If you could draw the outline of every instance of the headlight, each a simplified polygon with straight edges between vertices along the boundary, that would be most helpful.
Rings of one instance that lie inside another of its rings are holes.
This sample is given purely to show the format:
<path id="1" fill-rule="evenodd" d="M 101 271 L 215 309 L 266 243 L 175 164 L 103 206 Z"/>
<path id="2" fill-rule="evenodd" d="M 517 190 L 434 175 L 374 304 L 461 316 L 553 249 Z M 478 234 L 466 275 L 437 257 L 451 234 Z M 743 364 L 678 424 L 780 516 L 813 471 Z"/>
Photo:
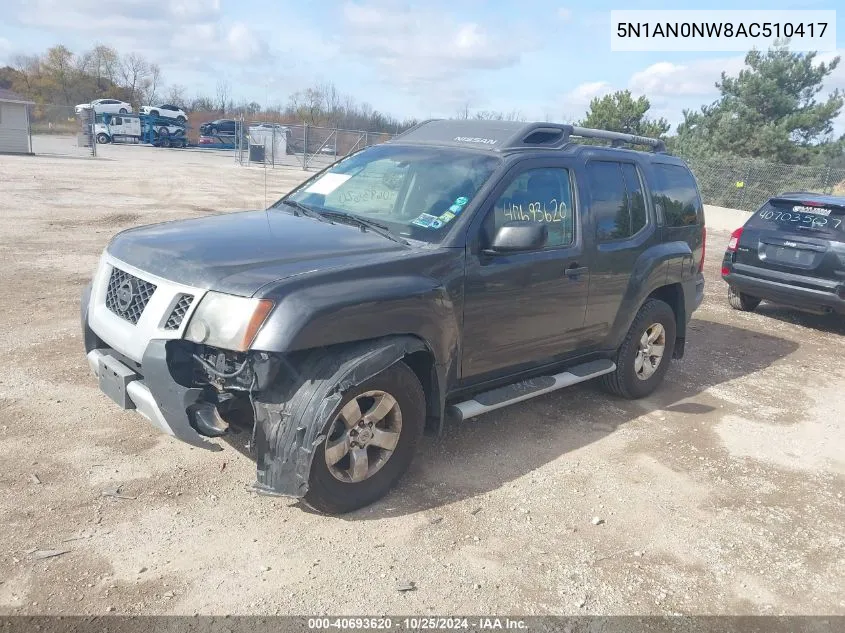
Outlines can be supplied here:
<path id="1" fill-rule="evenodd" d="M 203 298 L 192 316 L 186 330 L 185 338 L 191 341 L 234 351 L 244 351 L 248 350 L 258 331 L 273 307 L 273 302 L 266 299 L 256 299 L 240 297 L 209 291 Z"/>

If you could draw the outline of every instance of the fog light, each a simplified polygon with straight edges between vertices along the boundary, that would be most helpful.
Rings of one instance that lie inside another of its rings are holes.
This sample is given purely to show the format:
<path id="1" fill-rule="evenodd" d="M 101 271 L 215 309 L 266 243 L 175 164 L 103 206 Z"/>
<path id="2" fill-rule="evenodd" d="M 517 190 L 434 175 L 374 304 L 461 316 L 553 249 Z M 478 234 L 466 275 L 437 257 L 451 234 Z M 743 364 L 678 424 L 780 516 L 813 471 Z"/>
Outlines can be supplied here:
<path id="1" fill-rule="evenodd" d="M 188 339 L 198 343 L 202 343 L 206 341 L 210 332 L 208 325 L 206 322 L 200 319 L 193 319 L 190 323 L 187 330 Z"/>

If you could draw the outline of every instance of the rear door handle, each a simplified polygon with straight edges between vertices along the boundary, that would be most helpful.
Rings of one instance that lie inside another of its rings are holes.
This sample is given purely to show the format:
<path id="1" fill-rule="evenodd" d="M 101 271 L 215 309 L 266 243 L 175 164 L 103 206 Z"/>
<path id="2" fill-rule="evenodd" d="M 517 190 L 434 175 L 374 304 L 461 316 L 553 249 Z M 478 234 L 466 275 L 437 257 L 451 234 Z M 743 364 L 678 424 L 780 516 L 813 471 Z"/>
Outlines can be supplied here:
<path id="1" fill-rule="evenodd" d="M 578 267 L 577 264 L 574 264 L 569 267 L 565 269 L 565 275 L 570 278 L 576 278 L 587 273 L 589 268 L 585 267 Z"/>

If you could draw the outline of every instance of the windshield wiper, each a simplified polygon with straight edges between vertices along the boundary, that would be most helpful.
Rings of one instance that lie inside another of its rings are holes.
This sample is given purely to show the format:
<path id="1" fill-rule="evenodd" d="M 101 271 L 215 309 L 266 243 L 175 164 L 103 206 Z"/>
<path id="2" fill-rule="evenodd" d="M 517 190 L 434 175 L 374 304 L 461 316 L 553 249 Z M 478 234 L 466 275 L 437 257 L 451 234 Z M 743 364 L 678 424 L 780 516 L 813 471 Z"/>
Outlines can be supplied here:
<path id="1" fill-rule="evenodd" d="M 353 224 L 370 230 L 386 238 L 405 245 L 411 245 L 408 241 L 390 231 L 387 226 L 372 220 L 355 215 L 346 212 L 329 210 L 325 210 L 318 212 L 323 215 Z"/>
<path id="2" fill-rule="evenodd" d="M 298 216 L 301 214 L 324 222 L 333 223 L 329 218 L 325 217 L 322 213 L 303 204 L 297 201 L 288 199 L 281 200 L 281 203 L 297 209 L 294 214 Z"/>

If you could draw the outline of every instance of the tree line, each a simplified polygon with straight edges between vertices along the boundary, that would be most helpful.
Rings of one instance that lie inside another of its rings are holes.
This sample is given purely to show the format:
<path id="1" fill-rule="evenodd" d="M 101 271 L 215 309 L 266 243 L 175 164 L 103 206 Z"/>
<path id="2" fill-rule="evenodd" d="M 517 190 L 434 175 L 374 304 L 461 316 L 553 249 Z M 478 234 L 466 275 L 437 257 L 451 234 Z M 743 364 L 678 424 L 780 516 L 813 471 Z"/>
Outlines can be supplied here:
<path id="1" fill-rule="evenodd" d="M 838 56 L 828 63 L 818 63 L 816 52 L 791 52 L 786 44 L 777 44 L 765 52 L 752 50 L 745 56 L 745 66 L 735 78 L 723 73 L 715 85 L 720 97 L 696 110 L 687 110 L 673 135 L 666 119 L 649 117 L 651 105 L 647 96 L 634 97 L 627 89 L 592 100 L 579 125 L 665 139 L 670 151 L 692 158 L 742 157 L 763 159 L 789 164 L 845 165 L 845 134 L 835 138 L 832 125 L 843 109 L 843 94 L 837 89 L 820 98 L 825 82 L 841 62 Z M 384 133 L 398 133 L 417 123 L 413 118 L 398 119 L 338 91 L 333 83 L 322 83 L 290 95 L 286 103 L 268 107 L 255 102 L 233 102 L 230 83 L 219 79 L 214 94 L 188 97 L 185 88 L 178 84 L 164 85 L 160 67 L 136 53 L 121 55 L 114 49 L 100 44 L 78 55 L 59 44 L 39 56 L 17 56 L 9 67 L 0 68 L 0 87 L 11 89 L 40 104 L 72 105 L 104 97 L 123 99 L 136 107 L 158 101 L 174 103 L 185 110 L 291 123 Z M 471 111 L 468 104 L 452 117 L 462 119 L 525 120 L 520 112 Z"/>
<path id="2" fill-rule="evenodd" d="M 671 152 L 690 158 L 741 158 L 760 159 L 794 165 L 845 166 L 845 135 L 834 136 L 834 121 L 842 113 L 843 93 L 836 88 L 821 99 L 825 81 L 838 66 L 841 58 L 837 57 L 827 63 L 819 63 L 815 52 L 799 53 L 789 51 L 787 44 L 777 44 L 765 52 L 753 50 L 745 56 L 745 66 L 735 78 L 723 73 L 715 85 L 720 95 L 716 100 L 695 110 L 684 110 L 683 118 L 674 135 L 669 135 L 670 126 L 664 118 L 653 119 L 647 115 L 651 105 L 645 95 L 635 99 L 629 91 L 622 91 L 592 100 L 582 125 L 647 136 L 663 138 Z"/>
<path id="3" fill-rule="evenodd" d="M 137 53 L 120 54 L 115 48 L 99 44 L 90 50 L 76 54 L 63 45 L 54 46 L 41 55 L 17 55 L 11 64 L 0 68 L 0 88 L 10 89 L 41 105 L 63 106 L 67 108 L 99 98 L 119 99 L 130 103 L 137 110 L 140 106 L 164 102 L 174 104 L 190 112 L 215 113 L 222 117 L 243 116 L 248 119 L 258 118 L 285 123 L 296 123 L 381 133 L 398 133 L 417 123 L 415 119 L 400 120 L 376 109 L 368 103 L 359 103 L 352 96 L 343 94 L 331 83 L 324 83 L 290 95 L 287 103 L 268 107 L 254 101 L 237 103 L 231 98 L 232 91 L 230 83 L 222 79 L 217 81 L 214 94 L 199 94 L 189 98 L 186 88 L 178 83 L 165 86 L 160 67 Z"/>

